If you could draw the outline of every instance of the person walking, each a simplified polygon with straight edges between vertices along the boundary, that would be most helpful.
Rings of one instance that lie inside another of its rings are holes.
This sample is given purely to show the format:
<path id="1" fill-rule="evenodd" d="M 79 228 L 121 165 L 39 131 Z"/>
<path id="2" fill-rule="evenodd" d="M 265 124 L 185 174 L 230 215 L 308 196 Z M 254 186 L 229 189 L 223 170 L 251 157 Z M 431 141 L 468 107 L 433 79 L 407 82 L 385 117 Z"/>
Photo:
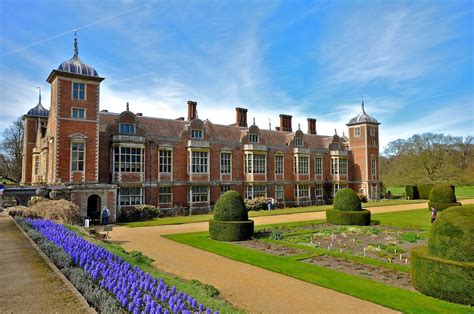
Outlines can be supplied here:
<path id="1" fill-rule="evenodd" d="M 431 207 L 431 223 L 432 223 L 436 220 L 437 216 L 437 210 L 433 207 Z"/>
<path id="2" fill-rule="evenodd" d="M 109 222 L 110 210 L 105 206 L 103 209 L 101 214 L 102 218 L 102 225 L 108 225 Z"/>

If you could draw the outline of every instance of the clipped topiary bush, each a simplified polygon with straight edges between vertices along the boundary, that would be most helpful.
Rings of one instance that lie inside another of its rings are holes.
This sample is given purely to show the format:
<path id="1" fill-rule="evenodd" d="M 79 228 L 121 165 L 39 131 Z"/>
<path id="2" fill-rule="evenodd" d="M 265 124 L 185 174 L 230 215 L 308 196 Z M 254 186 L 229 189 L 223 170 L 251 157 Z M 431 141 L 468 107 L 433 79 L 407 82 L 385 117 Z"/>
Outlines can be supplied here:
<path id="1" fill-rule="evenodd" d="M 332 224 L 347 225 L 370 225 L 370 221 L 371 217 L 370 211 L 362 209 L 360 200 L 356 193 L 351 189 L 346 188 L 338 191 L 335 196 L 334 201 L 333 209 L 326 210 L 326 218 L 327 222 Z"/>
<path id="2" fill-rule="evenodd" d="M 429 199 L 431 190 L 436 185 L 432 184 L 422 184 L 417 186 L 418 191 L 420 200 L 421 199 Z"/>
<path id="3" fill-rule="evenodd" d="M 240 241 L 249 239 L 254 234 L 254 221 L 248 219 L 248 213 L 243 200 L 239 193 L 231 190 L 224 193 L 218 200 L 214 208 L 214 219 L 209 220 L 209 232 L 212 239 L 222 241 Z"/>
<path id="4" fill-rule="evenodd" d="M 351 189 L 347 188 L 346 188 L 339 190 L 336 194 L 334 200 L 333 208 L 336 210 L 345 211 L 359 211 L 362 209 L 361 204 L 361 202 L 356 193 L 356 192 Z"/>
<path id="5" fill-rule="evenodd" d="M 457 303 L 470 305 L 474 305 L 474 245 L 474 205 L 464 205 L 451 207 L 442 212 L 434 223 L 428 241 L 428 246 L 415 248 L 411 252 L 411 274 L 413 286 L 422 293 L 427 295 Z"/>
<path id="6" fill-rule="evenodd" d="M 434 208 L 438 211 L 441 211 L 447 208 L 454 206 L 461 206 L 462 203 L 456 202 L 456 198 L 452 187 L 445 185 L 437 185 L 439 186 L 434 186 L 431 190 L 429 197 L 428 209 Z"/>
<path id="7" fill-rule="evenodd" d="M 406 185 L 405 188 L 405 192 L 407 197 L 411 200 L 419 199 L 419 195 L 418 191 L 417 186 L 410 185 Z"/>

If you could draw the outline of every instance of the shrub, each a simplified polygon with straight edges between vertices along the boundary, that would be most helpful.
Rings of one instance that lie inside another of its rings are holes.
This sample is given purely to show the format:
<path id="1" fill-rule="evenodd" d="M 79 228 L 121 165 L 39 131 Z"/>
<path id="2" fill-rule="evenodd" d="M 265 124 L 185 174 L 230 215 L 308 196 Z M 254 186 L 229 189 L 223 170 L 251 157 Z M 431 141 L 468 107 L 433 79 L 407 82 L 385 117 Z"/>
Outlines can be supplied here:
<path id="1" fill-rule="evenodd" d="M 436 256 L 452 260 L 467 262 L 474 262 L 474 205 L 459 206 L 451 207 L 443 211 L 437 218 L 432 227 L 428 244 L 430 254 Z"/>
<path id="2" fill-rule="evenodd" d="M 282 231 L 278 229 L 273 229 L 275 230 L 272 230 L 269 236 L 270 239 L 273 240 L 283 240 L 284 236 L 283 237 L 283 233 Z"/>
<path id="3" fill-rule="evenodd" d="M 38 196 L 33 196 L 28 202 L 28 207 L 30 207 L 36 204 L 37 203 L 44 201 L 48 201 L 48 199 L 44 197 Z"/>
<path id="4" fill-rule="evenodd" d="M 470 262 L 461 262 L 453 261 L 430 255 L 426 246 L 411 249 L 411 275 L 412 285 L 423 294 L 461 304 L 472 305 L 474 304 L 474 268 L 474 263 Z"/>
<path id="5" fill-rule="evenodd" d="M 236 191 L 230 190 L 221 195 L 215 205 L 214 210 L 214 220 L 219 221 L 244 221 L 248 220 L 248 213 L 245 206 L 244 202 L 240 194 Z"/>
<path id="6" fill-rule="evenodd" d="M 434 184 L 422 184 L 417 186 L 418 191 L 420 200 L 421 199 L 429 199 L 430 197 L 430 193 L 432 189 L 434 186 Z"/>
<path id="7" fill-rule="evenodd" d="M 437 185 L 432 188 L 430 193 L 429 196 L 429 201 L 433 203 L 456 203 L 456 198 L 452 188 L 450 186 L 444 185 Z"/>
<path id="8" fill-rule="evenodd" d="M 248 213 L 242 198 L 238 192 L 234 191 L 226 191 L 218 200 L 214 208 L 214 219 L 209 220 L 209 232 L 212 239 L 223 241 L 237 241 L 246 240 L 252 236 L 254 231 L 254 224 L 253 220 L 248 220 Z"/>
<path id="9" fill-rule="evenodd" d="M 419 199 L 419 195 L 418 191 L 417 186 L 410 185 L 406 185 L 405 188 L 405 193 L 407 197 L 411 200 Z"/>
<path id="10" fill-rule="evenodd" d="M 333 208 L 336 210 L 345 211 L 358 211 L 362 210 L 361 203 L 356 193 L 356 192 L 351 189 L 347 188 L 345 188 L 338 191 L 335 196 Z"/>
<path id="11" fill-rule="evenodd" d="M 326 219 L 328 223 L 342 225 L 370 225 L 371 218 L 371 214 L 369 210 L 364 209 L 356 211 L 343 211 L 332 209 L 328 209 L 326 212 Z"/>
<path id="12" fill-rule="evenodd" d="M 151 205 L 142 204 L 144 205 L 136 205 L 133 207 L 125 208 L 122 210 L 121 217 L 121 221 L 132 221 L 147 220 L 155 218 L 160 216 L 160 212 L 159 208 Z"/>
<path id="13" fill-rule="evenodd" d="M 212 239 L 222 241 L 241 241 L 249 239 L 253 235 L 254 229 L 254 220 L 240 221 L 217 221 L 212 218 L 209 222 L 209 232 Z"/>
<path id="14" fill-rule="evenodd" d="M 245 205 L 247 209 L 247 211 L 253 210 L 255 211 L 264 210 L 268 209 L 268 202 L 266 197 L 256 197 L 254 198 L 245 200 Z"/>
<path id="15" fill-rule="evenodd" d="M 430 211 L 432 207 L 436 209 L 439 212 L 444 210 L 450 207 L 456 206 L 460 206 L 463 205 L 459 202 L 453 203 L 434 203 L 428 202 L 428 208 Z"/>

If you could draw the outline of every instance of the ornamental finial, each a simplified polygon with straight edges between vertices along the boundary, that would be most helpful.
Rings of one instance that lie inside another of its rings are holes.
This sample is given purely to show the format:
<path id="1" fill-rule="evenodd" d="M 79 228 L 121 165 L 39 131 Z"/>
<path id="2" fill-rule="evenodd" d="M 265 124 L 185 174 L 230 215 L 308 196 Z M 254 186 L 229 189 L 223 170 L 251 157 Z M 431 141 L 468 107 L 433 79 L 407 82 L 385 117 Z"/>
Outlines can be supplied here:
<path id="1" fill-rule="evenodd" d="M 39 100 L 38 104 L 41 104 L 41 87 L 37 87 L 39 92 Z"/>
<path id="2" fill-rule="evenodd" d="M 77 56 L 78 56 L 78 49 L 77 34 L 77 30 L 74 30 L 74 55 Z"/>
<path id="3" fill-rule="evenodd" d="M 126 105 L 126 111 L 129 111 L 129 102 L 127 102 Z"/>
<path id="4" fill-rule="evenodd" d="M 362 100 L 362 105 L 361 103 L 362 107 L 362 112 L 365 113 L 364 102 L 363 96 L 361 96 Z"/>

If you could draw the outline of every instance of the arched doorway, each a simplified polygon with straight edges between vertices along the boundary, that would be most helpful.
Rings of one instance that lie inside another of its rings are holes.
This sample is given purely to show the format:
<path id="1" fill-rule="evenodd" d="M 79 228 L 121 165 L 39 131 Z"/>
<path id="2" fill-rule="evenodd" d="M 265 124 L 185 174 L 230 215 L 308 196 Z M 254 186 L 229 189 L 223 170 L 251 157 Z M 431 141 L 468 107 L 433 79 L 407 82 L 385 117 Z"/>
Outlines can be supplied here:
<path id="1" fill-rule="evenodd" d="M 101 221 L 100 220 L 101 198 L 97 195 L 93 195 L 89 196 L 87 203 L 87 215 L 92 221 L 92 223 L 98 223 Z"/>

